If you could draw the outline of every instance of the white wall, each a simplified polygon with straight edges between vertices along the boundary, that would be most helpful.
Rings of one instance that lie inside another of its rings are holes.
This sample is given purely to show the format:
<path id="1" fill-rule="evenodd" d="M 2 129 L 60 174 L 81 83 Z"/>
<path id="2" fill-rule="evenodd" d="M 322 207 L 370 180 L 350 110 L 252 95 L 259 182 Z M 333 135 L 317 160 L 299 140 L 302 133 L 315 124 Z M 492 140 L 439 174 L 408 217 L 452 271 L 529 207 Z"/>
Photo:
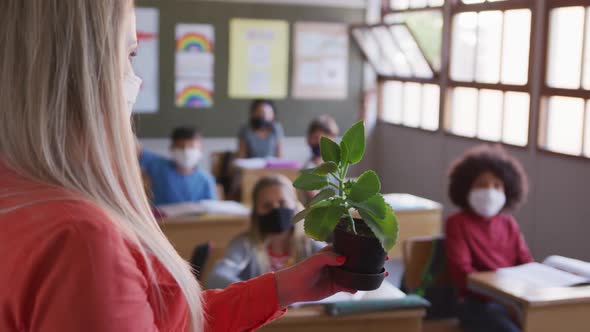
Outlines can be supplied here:
<path id="1" fill-rule="evenodd" d="M 210 156 L 212 152 L 229 151 L 229 150 L 236 151 L 237 149 L 237 139 L 233 137 L 229 138 L 202 138 L 204 156 L 200 166 L 206 170 L 210 170 L 211 166 Z M 284 147 L 285 159 L 299 161 L 303 163 L 310 157 L 310 152 L 304 137 L 286 137 L 284 141 Z M 140 139 L 141 144 L 146 148 L 161 155 L 169 157 L 169 149 L 170 143 L 169 139 Z"/>

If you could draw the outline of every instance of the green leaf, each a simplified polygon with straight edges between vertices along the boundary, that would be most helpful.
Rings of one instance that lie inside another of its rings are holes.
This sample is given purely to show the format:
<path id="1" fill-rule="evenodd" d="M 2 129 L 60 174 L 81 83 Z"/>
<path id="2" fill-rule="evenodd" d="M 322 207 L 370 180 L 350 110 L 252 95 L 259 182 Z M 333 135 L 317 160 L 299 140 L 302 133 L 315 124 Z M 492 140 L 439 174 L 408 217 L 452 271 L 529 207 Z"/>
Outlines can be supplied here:
<path id="1" fill-rule="evenodd" d="M 350 163 L 348 162 L 349 154 L 349 150 L 346 144 L 342 141 L 340 144 L 341 157 L 341 161 L 343 165 L 347 163 Z"/>
<path id="2" fill-rule="evenodd" d="M 329 181 L 327 176 L 323 176 L 314 174 L 310 172 L 301 172 L 292 185 L 298 189 L 310 191 L 311 190 L 317 190 L 322 189 L 329 185 Z"/>
<path id="3" fill-rule="evenodd" d="M 343 208 L 339 206 L 329 206 L 327 207 L 313 208 L 305 219 L 304 225 L 305 233 L 312 238 L 319 241 L 325 241 L 327 238 L 333 231 L 338 223 L 344 212 Z"/>
<path id="4" fill-rule="evenodd" d="M 386 252 L 389 252 L 395 245 L 397 241 L 399 232 L 397 219 L 392 208 L 389 204 L 386 204 L 386 211 L 385 218 L 379 218 L 367 210 L 359 210 L 359 213 L 367 225 L 379 240 Z"/>
<path id="5" fill-rule="evenodd" d="M 358 203 L 354 202 L 348 202 L 358 210 L 365 210 L 371 213 L 377 217 L 377 218 L 382 219 L 386 217 L 386 208 L 387 204 L 381 194 L 376 194 L 367 200 L 363 202 Z"/>
<path id="6" fill-rule="evenodd" d="M 304 219 L 310 213 L 313 208 L 310 207 L 303 210 L 296 214 L 291 220 L 292 224 L 295 224 Z"/>
<path id="7" fill-rule="evenodd" d="M 326 175 L 334 172 L 338 170 L 338 165 L 334 162 L 330 161 L 322 164 L 314 168 L 303 171 L 306 172 L 310 172 L 317 175 Z"/>
<path id="8" fill-rule="evenodd" d="M 337 164 L 340 162 L 340 148 L 338 144 L 326 137 L 321 137 L 320 142 L 320 146 L 322 158 L 325 162 L 333 162 Z"/>
<path id="9" fill-rule="evenodd" d="M 374 171 L 370 170 L 363 173 L 353 184 L 350 193 L 349 198 L 353 201 L 358 203 L 363 202 L 367 200 L 379 192 L 381 188 L 381 184 L 377 175 Z"/>
<path id="10" fill-rule="evenodd" d="M 359 121 L 346 131 L 342 138 L 342 142 L 348 149 L 348 155 L 347 161 L 351 164 L 355 164 L 361 161 L 365 151 L 365 140 L 364 125 L 363 121 Z"/>
<path id="11" fill-rule="evenodd" d="M 323 201 L 331 197 L 337 196 L 336 195 L 336 193 L 334 189 L 330 188 L 326 188 L 320 192 L 312 198 L 308 205 L 312 206 L 319 202 Z"/>

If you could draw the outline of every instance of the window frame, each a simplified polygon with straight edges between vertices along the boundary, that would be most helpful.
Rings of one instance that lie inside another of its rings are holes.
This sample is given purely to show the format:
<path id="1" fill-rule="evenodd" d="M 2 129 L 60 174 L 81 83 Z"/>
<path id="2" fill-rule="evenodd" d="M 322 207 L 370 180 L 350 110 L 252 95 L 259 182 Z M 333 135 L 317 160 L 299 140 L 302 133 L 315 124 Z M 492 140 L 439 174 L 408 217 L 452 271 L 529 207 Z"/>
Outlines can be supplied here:
<path id="1" fill-rule="evenodd" d="M 541 73 L 539 102 L 538 119 L 536 126 L 538 131 L 536 139 L 536 150 L 542 153 L 572 159 L 590 161 L 590 156 L 585 155 L 585 148 L 587 129 L 586 127 L 590 111 L 587 106 L 590 101 L 590 89 L 584 89 L 582 83 L 578 89 L 552 87 L 548 84 L 549 50 L 550 41 L 549 36 L 551 29 L 550 15 L 553 9 L 579 6 L 586 8 L 587 12 L 590 8 L 590 2 L 583 0 L 545 0 L 545 6 L 542 13 L 543 17 L 542 33 L 543 35 L 541 51 L 541 60 L 542 66 Z M 549 101 L 551 97 L 570 97 L 584 100 L 584 110 L 581 139 L 582 145 L 581 151 L 579 155 L 575 155 L 551 150 L 546 147 L 547 131 L 547 119 L 549 111 Z M 582 64 L 580 74 L 580 82 L 582 82 L 585 68 L 584 59 L 586 52 L 590 52 L 590 45 L 585 45 L 588 30 L 586 28 L 590 21 L 585 14 L 583 32 Z"/>

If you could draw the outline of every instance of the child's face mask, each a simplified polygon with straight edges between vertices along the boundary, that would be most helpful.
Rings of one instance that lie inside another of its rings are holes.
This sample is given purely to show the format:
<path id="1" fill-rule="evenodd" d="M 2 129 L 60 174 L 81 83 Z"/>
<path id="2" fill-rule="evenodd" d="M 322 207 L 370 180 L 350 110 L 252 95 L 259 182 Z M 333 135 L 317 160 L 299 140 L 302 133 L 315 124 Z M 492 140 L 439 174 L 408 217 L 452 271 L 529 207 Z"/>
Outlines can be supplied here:
<path id="1" fill-rule="evenodd" d="M 471 208 L 479 215 L 485 218 L 490 218 L 497 215 L 501 211 L 504 206 L 506 202 L 506 197 L 504 192 L 500 190 L 492 188 L 488 188 L 484 189 L 475 189 L 471 191 L 468 198 Z"/>
<path id="2" fill-rule="evenodd" d="M 142 84 L 142 80 L 131 71 L 129 71 L 125 74 L 124 81 L 124 95 L 128 110 L 129 114 L 131 114 Z"/>
<path id="3" fill-rule="evenodd" d="M 192 169 L 196 167 L 200 161 L 202 156 L 202 152 L 197 148 L 186 148 L 184 149 L 178 148 L 172 150 L 172 156 L 176 164 L 181 167 L 185 169 Z"/>

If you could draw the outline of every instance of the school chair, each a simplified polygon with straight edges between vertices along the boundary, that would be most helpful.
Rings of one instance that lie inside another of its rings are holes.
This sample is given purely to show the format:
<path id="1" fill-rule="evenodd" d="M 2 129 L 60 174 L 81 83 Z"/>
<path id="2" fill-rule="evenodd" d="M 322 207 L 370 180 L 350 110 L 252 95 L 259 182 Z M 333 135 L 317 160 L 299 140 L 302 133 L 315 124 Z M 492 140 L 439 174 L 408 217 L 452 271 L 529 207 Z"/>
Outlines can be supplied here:
<path id="1" fill-rule="evenodd" d="M 211 153 L 211 169 L 212 175 L 215 177 L 217 185 L 222 187 L 223 195 L 218 197 L 227 197 L 230 193 L 232 182 L 233 176 L 232 163 L 236 155 L 236 151 L 219 151 Z"/>
<path id="2" fill-rule="evenodd" d="M 190 260 L 190 264 L 193 268 L 193 272 L 197 280 L 204 282 L 211 271 L 216 262 L 223 258 L 225 249 L 217 246 L 211 241 L 203 243 L 196 246 L 194 250 Z"/>
<path id="3" fill-rule="evenodd" d="M 405 270 L 402 281 L 402 290 L 407 293 L 420 295 L 428 300 L 431 304 L 427 311 L 423 332 L 461 332 L 459 322 L 456 318 L 456 296 L 446 268 L 446 258 L 444 248 L 444 236 L 422 236 L 408 239 L 402 245 L 402 252 Z"/>

